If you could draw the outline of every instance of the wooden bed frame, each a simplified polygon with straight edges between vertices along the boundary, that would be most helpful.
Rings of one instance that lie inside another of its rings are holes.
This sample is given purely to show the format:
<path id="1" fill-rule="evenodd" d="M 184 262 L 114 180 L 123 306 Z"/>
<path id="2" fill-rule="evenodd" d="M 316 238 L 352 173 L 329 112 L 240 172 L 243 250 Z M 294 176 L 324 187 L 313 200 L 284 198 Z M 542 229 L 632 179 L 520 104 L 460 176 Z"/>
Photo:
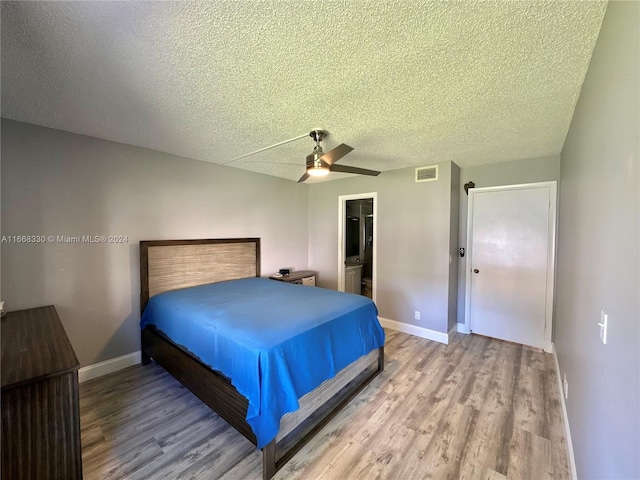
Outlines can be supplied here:
<path id="1" fill-rule="evenodd" d="M 165 291 L 221 281 L 260 276 L 260 238 L 255 238 L 235 239 L 167 240 L 140 241 L 141 313 L 151 296 Z M 256 437 L 245 419 L 248 406 L 248 400 L 239 393 L 226 377 L 208 367 L 184 349 L 174 343 L 154 327 L 147 327 L 141 331 L 142 363 L 147 364 L 153 359 L 239 432 L 256 445 Z M 324 390 L 323 396 L 332 395 L 328 400 L 323 400 L 321 406 L 310 412 L 294 412 L 285 416 L 297 414 L 294 425 L 283 437 L 279 436 L 263 448 L 263 479 L 268 480 L 352 399 L 384 369 L 384 346 L 368 355 L 374 360 L 362 358 L 300 400 L 301 410 L 308 396 L 311 400 L 306 404 L 313 405 L 313 392 Z M 344 386 L 338 379 L 342 373 L 350 369 L 347 375 L 343 376 Z"/>

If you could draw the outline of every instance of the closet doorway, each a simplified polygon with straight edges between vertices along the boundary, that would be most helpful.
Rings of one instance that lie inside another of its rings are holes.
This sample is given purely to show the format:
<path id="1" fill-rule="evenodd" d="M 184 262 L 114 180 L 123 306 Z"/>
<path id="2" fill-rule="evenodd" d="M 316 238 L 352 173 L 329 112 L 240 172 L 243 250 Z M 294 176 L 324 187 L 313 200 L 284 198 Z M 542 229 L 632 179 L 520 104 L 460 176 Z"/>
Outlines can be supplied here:
<path id="1" fill-rule="evenodd" d="M 363 295 L 376 301 L 376 264 L 376 240 L 377 192 L 371 193 L 339 196 L 338 281 L 338 290 Z"/>

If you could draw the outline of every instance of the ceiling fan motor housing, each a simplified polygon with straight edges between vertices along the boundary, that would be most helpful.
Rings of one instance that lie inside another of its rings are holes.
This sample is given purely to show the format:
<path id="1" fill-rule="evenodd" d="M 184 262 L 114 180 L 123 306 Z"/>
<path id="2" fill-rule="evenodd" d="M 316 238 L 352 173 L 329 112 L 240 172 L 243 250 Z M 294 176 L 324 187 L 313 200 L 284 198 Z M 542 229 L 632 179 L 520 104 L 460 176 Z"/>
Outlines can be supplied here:
<path id="1" fill-rule="evenodd" d="M 322 148 L 317 144 L 314 148 L 313 153 L 307 157 L 307 167 L 311 167 L 315 166 L 317 167 L 326 164 L 320 159 L 324 154 Z"/>

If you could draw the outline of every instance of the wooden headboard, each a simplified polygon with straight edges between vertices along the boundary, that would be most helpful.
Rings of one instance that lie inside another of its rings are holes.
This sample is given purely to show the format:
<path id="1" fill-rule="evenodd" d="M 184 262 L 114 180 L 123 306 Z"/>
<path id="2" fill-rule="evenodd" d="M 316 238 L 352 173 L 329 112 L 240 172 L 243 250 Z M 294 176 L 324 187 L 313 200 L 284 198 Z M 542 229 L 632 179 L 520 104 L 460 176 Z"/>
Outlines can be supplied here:
<path id="1" fill-rule="evenodd" d="M 159 240 L 140 242 L 141 306 L 141 311 L 144 309 L 150 297 L 166 291 L 222 281 L 260 276 L 260 238 L 243 238 L 236 239 Z"/>

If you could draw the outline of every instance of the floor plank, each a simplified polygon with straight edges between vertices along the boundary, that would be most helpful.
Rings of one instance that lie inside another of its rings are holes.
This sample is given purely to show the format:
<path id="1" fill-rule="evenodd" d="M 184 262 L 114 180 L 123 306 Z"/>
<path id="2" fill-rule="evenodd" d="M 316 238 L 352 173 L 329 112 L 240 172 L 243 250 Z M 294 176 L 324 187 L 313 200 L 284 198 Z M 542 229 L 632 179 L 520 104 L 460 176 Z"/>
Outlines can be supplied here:
<path id="1" fill-rule="evenodd" d="M 559 394 L 553 357 L 538 350 L 480 336 L 455 334 L 449 346 L 398 332 L 387 330 L 384 371 L 276 474 L 276 479 L 397 479 L 401 478 L 464 479 L 569 479 Z M 261 453 L 156 364 L 145 366 L 139 365 L 81 384 L 80 396 L 84 478 L 88 480 L 119 479 L 261 479 Z"/>

